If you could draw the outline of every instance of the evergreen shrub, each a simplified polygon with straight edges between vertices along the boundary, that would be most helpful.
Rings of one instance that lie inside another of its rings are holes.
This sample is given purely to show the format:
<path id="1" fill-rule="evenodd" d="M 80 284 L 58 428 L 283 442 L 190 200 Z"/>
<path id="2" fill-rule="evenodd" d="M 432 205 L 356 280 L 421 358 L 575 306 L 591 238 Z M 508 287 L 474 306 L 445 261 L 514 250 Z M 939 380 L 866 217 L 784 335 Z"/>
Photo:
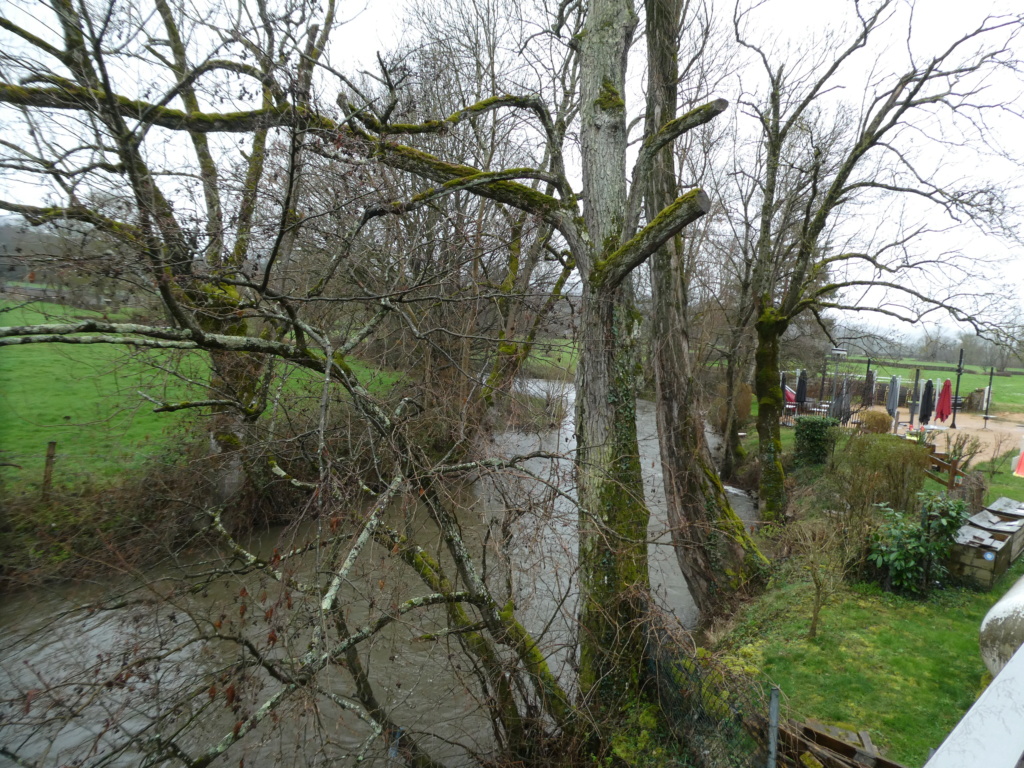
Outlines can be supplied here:
<path id="1" fill-rule="evenodd" d="M 919 516 L 886 508 L 881 509 L 887 520 L 879 530 L 868 558 L 870 563 L 877 571 L 879 581 L 886 590 L 919 596 L 926 595 L 946 573 L 944 562 L 951 550 L 956 533 L 968 517 L 965 501 L 941 495 L 920 494 L 922 511 Z"/>
<path id="2" fill-rule="evenodd" d="M 802 416 L 795 419 L 795 459 L 797 463 L 807 465 L 822 464 L 827 462 L 835 445 L 838 435 L 838 420 L 830 417 Z"/>

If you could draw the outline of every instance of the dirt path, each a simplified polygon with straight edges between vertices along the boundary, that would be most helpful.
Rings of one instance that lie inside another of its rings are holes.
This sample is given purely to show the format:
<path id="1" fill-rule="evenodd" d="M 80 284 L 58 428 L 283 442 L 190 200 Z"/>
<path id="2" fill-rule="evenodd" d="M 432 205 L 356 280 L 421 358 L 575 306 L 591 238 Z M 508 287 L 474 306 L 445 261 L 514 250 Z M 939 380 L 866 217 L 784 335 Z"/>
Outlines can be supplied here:
<path id="1" fill-rule="evenodd" d="M 961 412 L 956 414 L 956 429 L 939 432 L 934 442 L 941 449 L 945 447 L 947 435 L 954 438 L 959 434 L 966 434 L 979 438 L 982 448 L 975 461 L 987 461 L 995 455 L 1000 455 L 1010 450 L 1020 451 L 1024 440 L 1024 413 L 1004 412 L 991 414 L 986 428 L 985 420 L 982 414 Z M 953 419 L 947 419 L 944 424 L 932 421 L 933 426 L 948 427 Z M 907 411 L 904 407 L 900 413 L 901 420 L 907 418 Z M 899 432 L 903 433 L 907 430 L 901 425 Z M 885 410 L 877 407 L 871 410 Z"/>

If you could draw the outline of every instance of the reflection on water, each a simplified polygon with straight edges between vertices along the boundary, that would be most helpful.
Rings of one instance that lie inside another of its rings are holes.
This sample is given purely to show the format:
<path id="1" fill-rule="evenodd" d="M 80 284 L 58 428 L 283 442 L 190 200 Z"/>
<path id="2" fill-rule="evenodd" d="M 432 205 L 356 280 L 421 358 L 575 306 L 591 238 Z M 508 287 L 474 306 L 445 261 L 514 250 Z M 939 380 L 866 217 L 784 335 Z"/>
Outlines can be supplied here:
<path id="1" fill-rule="evenodd" d="M 6 598 L 0 622 L 0 687 L 4 692 L 0 745 L 48 765 L 61 765 L 76 756 L 93 765 L 133 743 L 149 744 L 154 751 L 184 733 L 180 748 L 195 756 L 251 716 L 285 684 L 254 661 L 257 652 L 276 664 L 303 657 L 322 619 L 314 600 L 301 601 L 296 591 L 251 572 L 222 554 L 208 552 L 157 573 L 146 573 L 150 586 L 126 592 L 121 610 L 93 611 L 76 609 L 116 588 L 112 586 L 25 593 Z M 496 436 L 488 451 L 502 457 L 541 451 L 563 455 L 560 460 L 532 459 L 511 483 L 506 476 L 478 478 L 470 488 L 455 489 L 449 499 L 486 581 L 501 601 L 510 598 L 562 683 L 572 683 L 574 662 L 576 523 L 572 477 L 574 389 L 565 383 L 531 380 L 520 384 L 525 393 L 564 400 L 566 420 L 555 429 L 534 433 L 512 431 Z M 472 752 L 486 752 L 493 736 L 476 696 L 481 687 L 456 641 L 442 632 L 449 622 L 442 607 L 412 611 L 360 646 L 360 657 L 382 706 L 442 764 L 455 766 L 473 764 Z M 262 765 L 333 761 L 348 765 L 365 749 L 366 764 L 389 765 L 387 744 L 340 703 L 353 701 L 352 677 L 341 667 L 322 675 L 322 696 L 291 700 L 230 752 L 230 760 Z M 653 403 L 639 402 L 637 418 L 646 499 L 651 510 L 650 541 L 651 578 L 656 600 L 688 627 L 697 623 L 697 612 L 677 565 L 668 535 Z M 371 541 L 342 588 L 341 615 L 350 630 L 427 590 L 391 548 Z M 295 579 L 316 579 L 320 554 L 314 544 L 332 521 L 321 520 L 264 533 L 249 543 L 268 560 L 289 548 L 309 548 L 287 566 Z M 437 533 L 413 500 L 405 500 L 387 511 L 387 525 L 407 530 L 413 539 L 448 562 Z M 740 515 L 750 521 L 754 507 L 742 492 L 728 489 Z M 137 765 L 143 754 L 135 747 L 105 764 Z M 227 568 L 237 572 L 194 589 L 209 574 Z M 247 638 L 251 648 L 224 638 L 233 633 Z M 366 510 L 348 510 L 348 522 L 361 520 Z M 54 696 L 38 694 L 63 679 Z"/>

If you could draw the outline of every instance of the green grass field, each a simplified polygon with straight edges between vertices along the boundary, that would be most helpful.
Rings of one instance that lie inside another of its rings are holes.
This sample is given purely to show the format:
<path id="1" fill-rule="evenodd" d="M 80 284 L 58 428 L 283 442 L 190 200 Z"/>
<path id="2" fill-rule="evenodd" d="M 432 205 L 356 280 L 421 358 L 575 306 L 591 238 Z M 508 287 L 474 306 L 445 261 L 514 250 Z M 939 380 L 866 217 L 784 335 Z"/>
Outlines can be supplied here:
<path id="1" fill-rule="evenodd" d="M 911 357 L 899 359 L 897 362 L 904 365 L 911 365 L 923 367 L 934 366 L 943 367 L 953 369 L 956 367 L 956 363 L 946 363 L 924 360 Z M 965 370 L 978 373 L 984 372 L 987 376 L 988 366 L 973 364 L 969 359 L 965 359 L 964 366 Z M 851 359 L 847 359 L 847 363 L 853 365 L 863 367 L 866 362 L 866 358 L 858 356 Z M 1024 374 L 1024 368 L 1010 366 L 1005 370 L 1020 374 Z M 880 364 L 880 361 L 873 358 L 873 366 Z"/>
<path id="2" fill-rule="evenodd" d="M 550 379 L 571 379 L 575 372 L 578 359 L 578 350 L 574 341 L 565 339 L 541 339 L 535 343 L 523 367 L 523 374 L 528 377 Z"/>
<path id="3" fill-rule="evenodd" d="M 54 483 L 72 484 L 85 479 L 112 479 L 164 452 L 171 441 L 181 440 L 188 421 L 203 418 L 197 411 L 153 414 L 154 405 L 139 394 L 139 390 L 158 400 L 172 402 L 206 397 L 203 387 L 210 372 L 205 352 L 133 351 L 126 347 L 111 345 L 35 344 L 0 348 L 0 461 L 20 466 L 2 468 L 3 479 L 14 486 L 41 483 L 47 443 L 57 441 Z M 39 302 L 26 307 L 0 303 L 0 325 L 26 325 L 98 317 L 98 313 Z M 287 374 L 286 391 L 314 402 L 319 400 L 319 379 L 315 372 L 283 365 L 278 372 Z M 350 365 L 369 391 L 383 395 L 404 379 L 403 374 L 378 370 L 353 359 Z M 172 370 L 197 383 L 190 384 L 172 375 Z"/>
<path id="4" fill-rule="evenodd" d="M 930 749 L 938 746 L 982 690 L 986 672 L 978 651 L 978 627 L 986 612 L 1024 572 L 1023 558 L 1000 581 L 991 593 L 952 588 L 940 591 L 923 602 L 880 592 L 876 587 L 860 585 L 843 589 L 823 611 L 819 637 L 811 642 L 805 639 L 810 619 L 810 584 L 797 580 L 768 592 L 740 612 L 737 623 L 719 645 L 731 655 L 756 668 L 781 688 L 793 717 L 813 718 L 870 733 L 872 740 L 886 748 L 887 757 L 910 766 L 922 765 Z"/>
<path id="5" fill-rule="evenodd" d="M 139 389 L 158 399 L 179 400 L 194 396 L 194 388 L 167 373 L 171 369 L 184 370 L 191 378 L 205 379 L 207 368 L 202 355 L 176 352 L 137 352 L 111 345 L 82 345 L 35 344 L 0 348 L 0 447 L 4 461 L 21 466 L 3 468 L 5 482 L 40 483 L 48 441 L 57 442 L 54 482 L 66 483 L 88 478 L 114 477 L 165 449 L 169 431 L 181 430 L 186 414 L 153 414 L 153 405 L 138 394 Z M 76 318 L 97 317 L 98 313 L 47 304 L 36 304 L 0 313 L 0 325 L 18 325 L 68 321 Z"/>

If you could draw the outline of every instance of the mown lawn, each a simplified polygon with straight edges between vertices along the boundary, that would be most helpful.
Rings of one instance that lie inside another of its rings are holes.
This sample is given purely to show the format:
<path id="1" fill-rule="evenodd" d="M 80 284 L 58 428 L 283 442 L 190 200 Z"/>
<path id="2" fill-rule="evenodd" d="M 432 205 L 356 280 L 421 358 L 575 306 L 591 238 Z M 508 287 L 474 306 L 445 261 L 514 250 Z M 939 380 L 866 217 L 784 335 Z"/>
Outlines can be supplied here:
<path id="1" fill-rule="evenodd" d="M 927 600 L 919 601 L 885 593 L 868 584 L 845 588 L 823 612 L 818 639 L 806 640 L 810 617 L 810 584 L 798 580 L 772 590 L 740 611 L 735 626 L 717 647 L 755 667 L 782 690 L 792 718 L 811 718 L 867 732 L 890 758 L 911 767 L 923 765 L 931 749 L 938 746 L 982 690 L 987 672 L 979 656 L 978 629 L 986 612 L 1024 572 L 1023 558 L 1002 578 L 994 591 L 986 593 L 957 588 L 939 591 Z"/>
<path id="2" fill-rule="evenodd" d="M 984 472 L 988 481 L 989 487 L 986 497 L 986 503 L 990 503 L 1001 497 L 1008 497 L 1024 502 L 1024 478 L 1013 475 L 1014 461 L 1020 453 L 1016 448 L 1004 453 L 999 459 L 991 461 L 981 462 L 973 466 L 973 469 Z"/>
<path id="3" fill-rule="evenodd" d="M 48 441 L 57 442 L 54 482 L 67 483 L 87 477 L 114 477 L 164 449 L 171 432 L 182 429 L 186 414 L 153 414 L 153 405 L 137 393 L 142 391 L 157 399 L 178 400 L 193 397 L 195 388 L 167 373 L 171 370 L 181 370 L 192 379 L 202 380 L 208 374 L 203 356 L 178 352 L 135 352 L 114 345 L 35 344 L 0 348 L 0 447 L 4 461 L 20 466 L 3 468 L 5 483 L 40 483 Z M 70 321 L 77 318 L 98 317 L 99 313 L 47 304 L 33 304 L 0 313 L 0 324 L 7 326 Z"/>
<path id="4" fill-rule="evenodd" d="M 71 484 L 84 479 L 114 478 L 142 464 L 147 458 L 162 453 L 171 441 L 180 440 L 189 421 L 204 418 L 195 411 L 153 414 L 154 404 L 142 397 L 140 391 L 158 400 L 174 402 L 208 397 L 202 389 L 210 374 L 206 353 L 182 351 L 135 351 L 116 345 L 35 344 L 0 348 L 0 461 L 17 465 L 0 468 L 4 482 L 14 486 L 41 483 L 47 443 L 57 441 L 54 483 Z M 78 318 L 99 317 L 99 313 L 40 302 L 25 307 L 0 302 L 0 326 L 74 321 Z M 311 404 L 319 401 L 319 377 L 311 371 L 282 365 L 278 372 L 286 375 L 285 391 L 297 399 L 306 398 Z M 378 370 L 353 359 L 350 365 L 371 392 L 386 393 L 404 378 L 402 374 Z M 130 318 L 107 315 L 110 319 L 123 320 Z"/>

